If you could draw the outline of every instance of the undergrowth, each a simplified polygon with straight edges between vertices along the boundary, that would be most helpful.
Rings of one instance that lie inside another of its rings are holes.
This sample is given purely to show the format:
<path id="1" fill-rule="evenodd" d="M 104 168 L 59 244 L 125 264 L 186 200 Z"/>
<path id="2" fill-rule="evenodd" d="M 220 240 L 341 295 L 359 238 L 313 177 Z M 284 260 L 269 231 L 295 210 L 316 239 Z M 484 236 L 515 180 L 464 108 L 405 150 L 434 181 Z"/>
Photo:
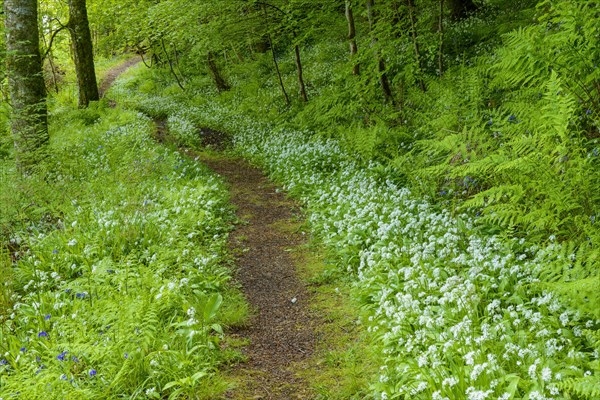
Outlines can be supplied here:
<path id="1" fill-rule="evenodd" d="M 370 381 L 369 396 L 382 399 L 389 398 L 481 399 L 488 398 L 569 399 L 597 397 L 599 369 L 597 276 L 576 276 L 571 290 L 579 291 L 576 305 L 559 296 L 566 283 L 556 284 L 551 271 L 578 272 L 578 248 L 555 237 L 541 243 L 490 231 L 488 224 L 479 222 L 481 217 L 428 201 L 398 184 L 383 163 L 357 160 L 340 140 L 260 121 L 240 113 L 227 94 L 222 97 L 208 96 L 200 91 L 193 96 L 173 90 L 172 84 L 158 71 L 138 71 L 117 90 L 118 96 L 133 106 L 151 112 L 156 104 L 168 104 L 167 115 L 187 116 L 189 125 L 223 130 L 231 134 L 236 151 L 262 167 L 307 206 L 312 231 L 334 256 L 331 274 L 350 277 L 354 283 L 353 295 L 367 310 L 366 324 L 379 352 L 379 378 Z M 137 89 L 152 81 L 157 94 Z"/>
<path id="2" fill-rule="evenodd" d="M 1 160 L 2 194 L 0 201 L 0 258 L 2 273 L 0 296 L 0 398 L 46 399 L 169 398 L 214 398 L 227 389 L 229 384 L 219 375 L 219 366 L 240 357 L 231 346 L 221 346 L 225 328 L 243 323 L 247 312 L 245 301 L 230 280 L 226 241 L 232 221 L 232 215 L 223 183 L 202 166 L 154 142 L 152 120 L 138 112 L 112 109 L 103 101 L 83 110 L 56 108 L 51 123 L 51 158 L 33 175 L 19 179 L 10 160 Z"/>

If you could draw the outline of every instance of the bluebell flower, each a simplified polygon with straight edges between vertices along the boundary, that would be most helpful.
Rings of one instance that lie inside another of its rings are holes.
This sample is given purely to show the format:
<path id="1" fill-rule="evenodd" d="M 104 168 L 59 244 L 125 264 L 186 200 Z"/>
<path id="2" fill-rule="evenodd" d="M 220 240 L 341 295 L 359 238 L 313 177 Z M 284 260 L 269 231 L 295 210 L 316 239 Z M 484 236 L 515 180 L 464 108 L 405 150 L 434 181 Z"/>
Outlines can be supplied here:
<path id="1" fill-rule="evenodd" d="M 67 380 L 67 376 L 64 374 L 62 374 L 60 378 L 61 380 L 65 380 L 66 381 Z"/>
<path id="2" fill-rule="evenodd" d="M 3 360 L 0 360 L 0 365 L 7 365 L 8 363 L 9 362 L 5 359 L 1 359 Z"/>
<path id="3" fill-rule="evenodd" d="M 43 331 L 42 331 L 38 333 L 38 338 L 43 337 L 47 337 L 49 336 L 47 332 Z"/>
<path id="4" fill-rule="evenodd" d="M 90 377 L 94 377 L 97 373 L 98 372 L 94 369 L 91 369 L 89 372 Z"/>
<path id="5" fill-rule="evenodd" d="M 76 293 L 76 298 L 82 299 L 85 298 L 86 294 L 85 292 L 81 293 Z"/>
<path id="6" fill-rule="evenodd" d="M 27 352 L 27 348 L 26 347 L 22 347 L 21 346 L 20 351 L 24 353 Z"/>
<path id="7" fill-rule="evenodd" d="M 79 361 L 79 360 L 76 356 L 72 356 L 72 358 L 71 358 L 73 362 L 78 363 Z"/>
<path id="8" fill-rule="evenodd" d="M 44 318 L 45 320 L 49 320 L 51 317 L 50 313 L 49 315 L 48 313 Z"/>
<path id="9" fill-rule="evenodd" d="M 587 114 L 585 115 L 589 115 L 593 112 L 589 109 L 587 109 L 585 113 Z"/>
<path id="10" fill-rule="evenodd" d="M 124 358 L 127 359 L 129 358 L 129 356 L 127 352 L 124 353 Z"/>
<path id="11" fill-rule="evenodd" d="M 67 351 L 64 351 L 60 353 L 56 358 L 60 361 L 65 361 L 66 357 Z"/>
<path id="12" fill-rule="evenodd" d="M 56 249 L 55 249 L 51 252 L 54 254 L 58 254 L 60 252 Z"/>
<path id="13" fill-rule="evenodd" d="M 516 122 L 516 117 L 515 115 L 511 115 L 508 117 L 508 121 L 511 122 Z"/>

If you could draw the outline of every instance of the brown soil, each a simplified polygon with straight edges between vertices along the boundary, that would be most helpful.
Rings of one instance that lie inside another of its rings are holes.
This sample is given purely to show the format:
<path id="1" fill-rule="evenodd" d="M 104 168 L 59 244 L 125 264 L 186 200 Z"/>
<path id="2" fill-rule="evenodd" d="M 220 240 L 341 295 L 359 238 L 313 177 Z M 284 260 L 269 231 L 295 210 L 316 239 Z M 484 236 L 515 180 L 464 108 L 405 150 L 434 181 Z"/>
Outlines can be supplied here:
<path id="1" fill-rule="evenodd" d="M 298 206 L 278 190 L 258 169 L 239 159 L 201 157 L 202 161 L 227 181 L 231 191 L 231 201 L 237 208 L 237 215 L 242 222 L 230 236 L 230 245 L 234 254 L 238 254 L 237 261 L 238 268 L 237 277 L 250 304 L 256 311 L 249 326 L 236 334 L 250 340 L 250 344 L 244 351 L 248 360 L 233 373 L 239 380 L 239 387 L 226 395 L 231 399 L 308 399 L 313 397 L 304 381 L 295 373 L 295 369 L 301 369 L 300 362 L 308 360 L 314 351 L 316 319 L 309 309 L 309 292 L 298 276 L 290 250 L 305 242 L 302 233 L 290 228 L 298 217 Z"/>
<path id="2" fill-rule="evenodd" d="M 107 71 L 105 75 L 99 85 L 99 92 L 100 98 L 103 98 L 106 92 L 114 82 L 116 78 L 129 68 L 133 66 L 142 61 L 141 56 L 135 56 L 116 66 Z"/>

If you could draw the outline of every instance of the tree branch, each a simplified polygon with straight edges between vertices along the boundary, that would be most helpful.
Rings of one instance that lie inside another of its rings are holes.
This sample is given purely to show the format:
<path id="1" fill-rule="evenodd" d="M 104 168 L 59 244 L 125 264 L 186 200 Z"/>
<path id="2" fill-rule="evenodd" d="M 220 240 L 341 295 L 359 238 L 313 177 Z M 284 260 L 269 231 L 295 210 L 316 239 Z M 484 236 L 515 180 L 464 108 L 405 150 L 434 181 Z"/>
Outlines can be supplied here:
<path id="1" fill-rule="evenodd" d="M 54 39 L 59 32 L 63 30 L 68 28 L 68 24 L 66 25 L 60 24 L 60 22 L 59 21 L 60 26 L 58 29 L 53 32 L 49 41 L 48 47 L 44 53 L 42 57 L 42 60 L 44 60 L 47 56 L 51 50 Z"/>

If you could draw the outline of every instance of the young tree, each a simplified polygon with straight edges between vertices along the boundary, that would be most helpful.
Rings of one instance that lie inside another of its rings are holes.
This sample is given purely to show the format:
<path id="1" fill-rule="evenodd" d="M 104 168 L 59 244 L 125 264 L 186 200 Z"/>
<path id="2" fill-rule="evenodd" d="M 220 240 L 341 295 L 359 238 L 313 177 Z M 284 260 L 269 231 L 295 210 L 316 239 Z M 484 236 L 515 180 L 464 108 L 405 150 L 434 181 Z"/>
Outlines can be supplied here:
<path id="1" fill-rule="evenodd" d="M 356 32 L 353 13 L 352 8 L 351 0 L 345 0 L 345 15 L 347 20 L 348 28 L 348 38 L 350 49 L 350 55 L 351 59 L 354 59 L 358 51 L 356 40 Z M 355 76 L 360 74 L 360 63 L 355 63 L 352 71 Z"/>
<path id="2" fill-rule="evenodd" d="M 39 47 L 39 40 L 37 8 L 37 0 L 5 0 L 4 4 L 7 59 L 8 81 L 12 105 L 11 128 L 14 139 L 17 167 L 24 174 L 28 173 L 36 163 L 42 159 L 45 153 L 45 148 L 49 140 L 47 121 L 47 115 L 45 85 L 42 73 L 42 65 Z"/>
<path id="3" fill-rule="evenodd" d="M 376 50 L 376 58 L 378 69 L 379 81 L 386 101 L 394 103 L 394 99 L 386 70 L 385 62 L 378 48 Z M 374 0 L 367 0 L 366 4 L 369 27 L 372 37 L 372 46 L 376 47 L 379 40 L 375 32 L 375 28 L 378 16 L 375 7 Z"/>
<path id="4" fill-rule="evenodd" d="M 68 27 L 71 35 L 73 48 L 75 66 L 78 83 L 79 93 L 79 107 L 87 107 L 90 101 L 94 101 L 99 99 L 99 95 L 94 66 L 92 43 L 87 14 L 86 4 L 86 0 L 69 0 L 69 18 Z"/>

